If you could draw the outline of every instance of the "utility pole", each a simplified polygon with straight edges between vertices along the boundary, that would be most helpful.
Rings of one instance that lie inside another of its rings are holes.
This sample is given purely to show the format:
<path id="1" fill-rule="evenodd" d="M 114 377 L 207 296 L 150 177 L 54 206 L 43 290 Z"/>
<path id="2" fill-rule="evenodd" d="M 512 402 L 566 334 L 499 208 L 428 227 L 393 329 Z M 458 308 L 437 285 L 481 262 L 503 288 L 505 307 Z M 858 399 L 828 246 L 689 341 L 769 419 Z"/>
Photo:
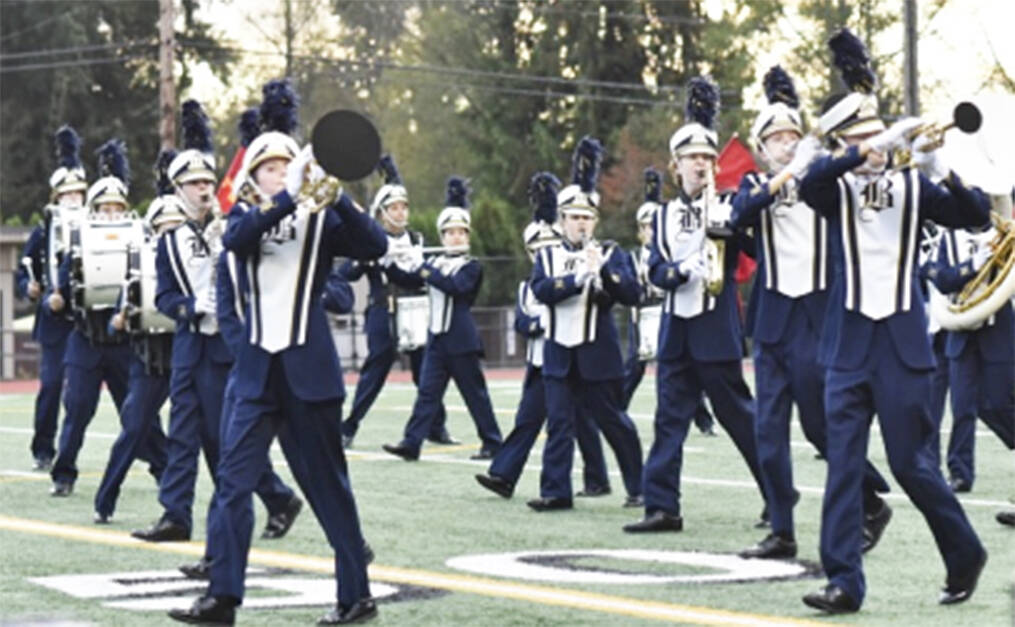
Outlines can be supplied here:
<path id="1" fill-rule="evenodd" d="M 285 47 L 285 76 L 288 77 L 292 74 L 293 48 L 294 34 L 292 10 L 292 0 L 285 0 L 284 9 Z"/>
<path id="2" fill-rule="evenodd" d="M 175 147 L 175 114 L 176 102 L 175 85 L 173 72 L 175 44 L 175 34 L 174 29 L 175 15 L 174 0 L 159 0 L 160 13 L 159 22 L 159 66 L 160 70 L 159 89 L 159 105 L 160 117 L 159 132 L 161 148 L 166 149 Z"/>
<path id="3" fill-rule="evenodd" d="M 904 0 L 904 82 L 905 86 L 904 95 L 905 112 L 909 116 L 918 116 L 920 111 L 919 98 L 919 89 L 917 51 L 917 11 L 916 0 Z"/>

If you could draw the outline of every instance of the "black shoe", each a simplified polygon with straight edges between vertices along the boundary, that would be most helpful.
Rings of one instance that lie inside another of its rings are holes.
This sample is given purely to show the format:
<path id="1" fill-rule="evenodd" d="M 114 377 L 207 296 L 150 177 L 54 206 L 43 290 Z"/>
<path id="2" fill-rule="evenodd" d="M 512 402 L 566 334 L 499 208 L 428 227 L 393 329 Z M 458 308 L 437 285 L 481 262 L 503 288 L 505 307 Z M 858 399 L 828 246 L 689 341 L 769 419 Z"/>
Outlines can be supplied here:
<path id="1" fill-rule="evenodd" d="M 187 564 L 180 566 L 178 570 L 188 579 L 197 580 L 210 580 L 210 560 L 206 557 L 202 557 L 199 561 L 192 564 Z"/>
<path id="2" fill-rule="evenodd" d="M 873 514 L 865 514 L 862 532 L 862 553 L 865 553 L 873 549 L 878 543 L 884 531 L 892 517 L 892 510 L 885 501 L 881 501 L 881 507 L 879 511 Z"/>
<path id="3" fill-rule="evenodd" d="M 430 435 L 427 439 L 430 442 L 443 445 L 456 445 L 462 443 L 450 435 L 446 428 L 444 428 L 438 433 Z"/>
<path id="4" fill-rule="evenodd" d="M 595 485 L 591 486 L 588 486 L 574 495 L 577 497 L 587 497 L 591 498 L 603 496 L 611 494 L 612 490 L 609 485 Z"/>
<path id="5" fill-rule="evenodd" d="M 93 521 L 95 524 L 106 525 L 112 523 L 112 513 L 107 514 L 96 511 L 93 516 Z"/>
<path id="6" fill-rule="evenodd" d="M 1006 526 L 1015 527 L 1015 511 L 1003 511 L 996 514 L 996 518 L 997 522 L 1001 524 Z"/>
<path id="7" fill-rule="evenodd" d="M 291 527 L 303 507 L 303 502 L 299 497 L 294 495 L 286 507 L 283 511 L 269 517 L 264 530 L 261 536 L 262 539 L 278 539 L 284 537 Z"/>
<path id="8" fill-rule="evenodd" d="M 699 429 L 701 434 L 707 437 L 717 437 L 717 434 L 713 427 L 710 426 L 704 429 Z"/>
<path id="9" fill-rule="evenodd" d="M 479 450 L 479 452 L 469 457 L 472 460 L 492 460 L 495 456 L 497 451 L 484 447 Z"/>
<path id="10" fill-rule="evenodd" d="M 637 522 L 624 525 L 623 530 L 628 533 L 659 532 L 665 531 L 680 532 L 683 528 L 682 517 L 678 515 L 672 515 L 662 511 L 658 511 L 649 514 L 642 520 Z"/>
<path id="11" fill-rule="evenodd" d="M 625 498 L 623 505 L 624 508 L 639 508 L 644 507 L 644 498 L 640 495 L 630 495 Z"/>
<path id="12" fill-rule="evenodd" d="M 65 481 L 54 481 L 49 494 L 54 497 L 69 497 L 73 492 L 73 483 Z"/>
<path id="13" fill-rule="evenodd" d="M 416 461 L 419 457 L 419 451 L 414 449 L 403 441 L 396 445 L 386 444 L 381 447 L 387 452 L 397 456 L 407 461 Z"/>
<path id="14" fill-rule="evenodd" d="M 771 526 L 769 511 L 767 505 L 763 509 L 759 517 L 759 519 L 754 525 L 754 529 L 759 529 L 770 528 Z"/>
<path id="15" fill-rule="evenodd" d="M 971 492 L 972 484 L 970 481 L 960 478 L 952 478 L 949 484 L 953 492 L 958 493 L 967 493 Z"/>
<path id="16" fill-rule="evenodd" d="M 858 602 L 852 598 L 843 590 L 837 586 L 829 584 L 819 591 L 805 595 L 802 599 L 805 604 L 809 606 L 831 614 L 850 613 L 858 611 L 860 606 Z"/>
<path id="17" fill-rule="evenodd" d="M 191 530 L 188 528 L 173 522 L 168 519 L 163 517 L 148 529 L 135 530 L 130 533 L 135 538 L 150 542 L 160 542 L 189 541 L 191 536 Z"/>
<path id="18" fill-rule="evenodd" d="M 202 596 L 197 599 L 189 609 L 173 609 L 168 612 L 169 617 L 181 622 L 195 624 L 218 625 L 233 625 L 235 621 L 235 601 L 224 597 Z"/>
<path id="19" fill-rule="evenodd" d="M 368 597 L 360 600 L 350 607 L 344 610 L 339 606 L 334 607 L 317 621 L 317 625 L 327 625 L 348 624 L 364 622 L 374 618 L 378 615 L 377 605 L 373 599 Z"/>
<path id="20" fill-rule="evenodd" d="M 798 548 L 794 540 L 785 538 L 776 534 L 772 533 L 755 546 L 744 550 L 739 553 L 739 557 L 746 558 L 781 559 L 791 559 L 796 557 Z"/>
<path id="21" fill-rule="evenodd" d="M 53 460 L 52 456 L 44 455 L 39 455 L 34 458 L 33 470 L 38 471 L 48 471 L 51 469 Z"/>
<path id="22" fill-rule="evenodd" d="M 573 508 L 573 502 L 571 498 L 557 497 L 542 497 L 526 502 L 529 507 L 538 512 L 564 510 L 568 510 Z"/>
<path id="23" fill-rule="evenodd" d="M 987 553 L 982 549 L 982 553 L 978 561 L 970 571 L 954 579 L 949 577 L 944 588 L 942 590 L 939 599 L 939 603 L 943 605 L 957 604 L 966 601 L 972 596 L 987 560 Z"/>
<path id="24" fill-rule="evenodd" d="M 476 474 L 475 478 L 480 485 L 489 490 L 506 499 L 510 499 L 513 494 L 514 485 L 499 476 L 487 474 Z"/>

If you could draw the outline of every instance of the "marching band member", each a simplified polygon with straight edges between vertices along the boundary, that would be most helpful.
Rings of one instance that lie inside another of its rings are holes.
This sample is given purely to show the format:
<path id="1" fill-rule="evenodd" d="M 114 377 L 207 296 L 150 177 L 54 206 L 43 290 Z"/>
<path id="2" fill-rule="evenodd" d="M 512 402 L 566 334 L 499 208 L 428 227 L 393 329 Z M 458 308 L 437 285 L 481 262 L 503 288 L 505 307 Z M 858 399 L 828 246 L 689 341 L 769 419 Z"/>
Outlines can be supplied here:
<path id="1" fill-rule="evenodd" d="M 828 613 L 856 612 L 864 601 L 865 587 L 861 558 L 862 537 L 861 490 L 871 416 L 876 413 L 892 473 L 929 525 L 947 569 L 947 580 L 939 600 L 943 604 L 959 603 L 970 598 L 988 556 L 927 448 L 931 422 L 928 403 L 934 359 L 926 333 L 926 316 L 918 285 L 916 263 L 923 218 L 950 226 L 981 225 L 989 215 L 982 194 L 969 191 L 953 173 L 942 187 L 932 183 L 914 168 L 887 169 L 887 152 L 900 145 L 921 122 L 905 118 L 886 130 L 878 115 L 873 89 L 875 80 L 864 45 L 845 28 L 829 42 L 852 93 L 830 97 L 818 122 L 822 133 L 838 145 L 835 153 L 812 162 L 798 189 L 802 201 L 827 219 L 834 278 L 830 290 L 821 357 L 827 368 L 825 391 L 828 470 L 822 512 L 821 560 L 829 582 L 822 590 L 804 596 L 803 603 Z M 928 159 L 940 159 L 935 151 Z"/>
<path id="2" fill-rule="evenodd" d="M 158 456 L 157 473 L 152 470 L 158 482 L 167 463 L 166 438 L 159 423 L 159 411 L 169 396 L 170 369 L 173 334 L 171 329 L 160 332 L 143 329 L 129 330 L 128 292 L 132 289 L 155 291 L 155 284 L 132 286 L 128 283 L 121 291 L 117 311 L 110 321 L 111 328 L 118 333 L 129 332 L 132 353 L 129 368 L 128 392 L 120 413 L 121 431 L 111 448 L 108 462 L 94 499 L 94 523 L 107 525 L 111 520 L 122 484 L 135 458 Z M 157 196 L 149 206 L 145 216 L 147 239 L 140 245 L 154 247 L 154 241 L 165 232 L 184 222 L 185 216 L 175 195 L 167 172 L 171 161 L 177 154 L 172 150 L 165 150 L 160 153 L 155 167 Z M 135 277 L 134 281 L 145 281 L 145 277 Z"/>
<path id="3" fill-rule="evenodd" d="M 64 376 L 64 357 L 68 337 L 73 327 L 73 321 L 68 308 L 58 315 L 44 305 L 49 291 L 55 288 L 48 273 L 49 249 L 56 244 L 49 241 L 50 231 L 47 227 L 53 216 L 48 216 L 45 222 L 35 227 L 25 245 L 16 274 L 16 286 L 18 295 L 38 303 L 33 324 L 32 339 L 40 344 L 40 388 L 36 398 L 32 439 L 30 449 L 33 456 L 35 470 L 49 471 L 55 452 L 54 441 L 57 428 L 60 400 Z M 55 136 L 59 166 L 50 177 L 50 202 L 59 207 L 77 208 L 83 205 L 88 184 L 79 156 L 80 138 L 71 127 L 65 125 L 58 130 Z"/>
<path id="4" fill-rule="evenodd" d="M 654 441 L 645 465 L 645 519 L 623 526 L 626 532 L 682 531 L 683 526 L 679 498 L 680 475 L 684 440 L 703 392 L 707 394 L 719 422 L 731 436 L 764 496 L 753 430 L 754 408 L 751 395 L 743 378 L 740 317 L 737 308 L 734 272 L 740 247 L 735 239 L 726 240 L 724 255 L 716 251 L 713 263 L 723 269 L 723 278 L 718 295 L 706 288 L 708 229 L 728 217 L 729 199 L 715 197 L 713 181 L 717 151 L 717 136 L 712 127 L 718 108 L 718 89 L 706 79 L 699 77 L 690 82 L 686 122 L 670 139 L 671 162 L 678 187 L 678 197 L 656 212 L 649 279 L 666 293 L 660 329 L 656 385 L 657 399 Z"/>
<path id="5" fill-rule="evenodd" d="M 631 401 L 644 375 L 648 362 L 655 359 L 658 336 L 658 323 L 643 329 L 643 324 L 648 325 L 650 315 L 661 311 L 663 299 L 661 290 L 652 284 L 649 278 L 649 261 L 651 249 L 652 229 L 656 211 L 662 206 L 662 177 L 653 167 L 645 170 L 646 188 L 645 202 L 637 209 L 636 217 L 640 247 L 631 253 L 641 291 L 639 305 L 632 308 L 632 318 L 629 327 L 629 355 L 624 367 L 624 411 L 628 410 Z M 695 426 L 705 435 L 714 436 L 713 419 L 702 397 L 694 416 Z M 653 315 L 657 323 L 659 315 Z"/>
<path id="6" fill-rule="evenodd" d="M 977 414 L 993 429 L 1009 449 L 1015 448 L 1015 319 L 1010 299 L 977 328 L 968 330 L 951 330 L 948 334 L 945 350 L 949 371 L 948 379 L 952 382 L 951 393 L 952 430 L 948 445 L 947 463 L 951 477 L 950 484 L 954 492 L 971 492 L 975 474 L 974 455 Z M 927 274 L 942 294 L 957 294 L 990 259 L 993 252 L 989 244 L 998 234 L 997 229 L 990 222 L 985 226 L 946 230 L 942 237 L 936 263 Z"/>
<path id="7" fill-rule="evenodd" d="M 183 104 L 181 116 L 185 148 L 171 162 L 168 172 L 187 221 L 159 239 L 156 257 L 158 283 L 155 302 L 159 311 L 176 321 L 172 355 L 168 465 L 160 482 L 159 501 L 164 509 L 162 516 L 149 528 L 136 530 L 131 534 L 138 539 L 154 542 L 190 540 L 192 528 L 192 511 L 199 455 L 202 448 L 211 476 L 215 480 L 219 457 L 219 436 L 224 390 L 233 357 L 220 334 L 216 320 L 214 269 L 221 246 L 222 220 L 215 215 L 217 206 L 214 194 L 216 177 L 211 134 L 206 115 L 197 101 L 189 100 Z"/>
<path id="8" fill-rule="evenodd" d="M 377 397 L 399 352 L 399 338 L 395 332 L 397 325 L 396 311 L 399 296 L 403 294 L 426 295 L 424 279 L 402 266 L 422 262 L 423 234 L 407 230 L 409 214 L 408 195 L 392 156 L 384 155 L 377 169 L 384 174 L 385 182 L 375 196 L 371 210 L 389 237 L 389 254 L 381 260 L 363 262 L 348 260 L 341 266 L 341 273 L 347 281 L 355 281 L 366 274 L 369 285 L 369 303 L 364 313 L 369 355 L 361 368 L 351 411 L 342 426 L 345 447 L 349 448 L 361 422 Z M 457 444 L 446 430 L 446 413 L 443 402 L 439 402 L 437 415 L 427 439 L 432 442 L 443 444 Z M 408 351 L 413 383 L 418 387 L 424 349 L 423 345 Z M 396 248 L 402 256 L 395 256 Z"/>
<path id="9" fill-rule="evenodd" d="M 591 416 L 616 454 L 627 494 L 626 505 L 634 506 L 641 503 L 642 450 L 635 425 L 622 410 L 623 365 L 617 330 L 610 310 L 615 302 L 630 306 L 638 301 L 638 286 L 630 256 L 612 241 L 594 242 L 593 236 L 598 217 L 599 194 L 595 191 L 603 149 L 597 138 L 583 137 L 574 151 L 571 184 L 558 192 L 558 209 L 562 217 L 562 242 L 542 249 L 537 256 L 529 284 L 536 299 L 546 307 L 547 316 L 542 373 L 546 402 L 548 436 L 543 453 L 540 496 L 526 504 L 537 512 L 573 508 L 571 478 L 576 422 Z"/>
<path id="10" fill-rule="evenodd" d="M 301 152 L 293 139 L 284 132 L 272 130 L 259 135 L 246 150 L 242 167 L 244 194 L 231 210 L 223 244 L 237 258 L 237 276 L 244 276 L 244 337 L 233 379 L 236 401 L 223 444 L 218 476 L 217 502 L 209 522 L 209 540 L 216 553 L 211 565 L 209 589 L 189 609 L 170 611 L 170 616 L 183 622 L 233 622 L 244 593 L 244 578 L 253 523 L 249 498 L 263 471 L 269 445 L 277 433 L 291 471 L 311 505 L 335 553 L 338 604 L 318 622 L 328 625 L 369 619 L 378 613 L 368 585 L 363 541 L 341 441 L 339 417 L 344 391 L 340 366 L 320 296 L 335 257 L 375 258 L 385 254 L 388 242 L 381 228 L 358 208 L 349 196 L 341 191 L 331 205 L 319 211 L 297 201 L 305 176 L 324 176 L 313 162 L 309 146 Z M 295 96 L 286 80 L 267 83 L 262 117 L 268 129 L 295 129 Z M 318 254 L 306 257 L 303 251 L 312 249 Z"/>
<path id="11" fill-rule="evenodd" d="M 530 282 L 527 278 L 519 284 L 515 316 L 515 331 L 527 339 L 526 370 L 521 396 L 515 418 L 515 425 L 491 463 L 487 473 L 475 475 L 477 483 L 506 499 L 511 497 L 529 454 L 546 419 L 546 404 L 542 373 L 545 326 L 547 321 L 547 308 L 535 298 Z M 561 183 L 551 172 L 539 172 L 533 176 L 529 186 L 529 199 L 535 210 L 534 220 L 525 227 L 523 238 L 528 255 L 533 263 L 540 249 L 560 243 L 560 237 L 557 216 L 557 195 Z M 577 442 L 585 464 L 583 475 L 584 489 L 575 496 L 602 496 L 611 492 L 598 430 L 586 420 L 578 419 L 575 424 Z"/>
<path id="12" fill-rule="evenodd" d="M 479 261 L 467 254 L 471 224 L 467 184 L 462 178 L 452 177 L 448 180 L 445 207 L 438 216 L 437 227 L 447 252 L 425 261 L 418 269 L 418 275 L 429 285 L 430 319 L 427 347 L 424 355 L 418 394 L 401 443 L 382 445 L 385 451 L 409 461 L 418 459 L 424 435 L 432 432 L 433 424 L 440 414 L 441 403 L 449 381 L 453 379 L 468 408 L 482 443 L 480 451 L 470 459 L 491 460 L 501 447 L 502 439 L 495 417 L 479 359 L 484 350 L 470 310 L 482 283 L 482 268 Z"/>
<path id="13" fill-rule="evenodd" d="M 64 362 L 65 366 L 64 401 L 65 416 L 60 436 L 59 450 L 51 471 L 53 481 L 52 496 L 64 497 L 70 495 L 77 477 L 76 458 L 83 441 L 85 431 L 97 408 L 101 386 L 105 382 L 119 413 L 126 395 L 130 352 L 125 339 L 109 332 L 109 322 L 114 312 L 111 307 L 81 308 L 74 307 L 75 327 L 69 336 Z M 86 204 L 90 219 L 115 220 L 122 218 L 128 209 L 127 192 L 129 169 L 124 144 L 118 140 L 110 140 L 99 149 L 99 179 L 88 188 Z M 65 253 L 60 267 L 59 284 L 48 297 L 47 305 L 52 313 L 58 314 L 71 304 L 72 254 Z"/>
<path id="14" fill-rule="evenodd" d="M 757 413 L 754 430 L 771 523 L 771 533 L 755 546 L 739 553 L 742 557 L 791 558 L 797 554 L 792 511 L 800 495 L 793 487 L 790 447 L 790 419 L 794 402 L 797 406 L 804 435 L 823 457 L 825 452 L 824 369 L 817 361 L 818 347 L 827 301 L 827 225 L 825 219 L 802 205 L 797 196 L 797 182 L 814 155 L 810 144 L 799 145 L 804 134 L 797 95 L 791 77 L 776 65 L 763 78 L 768 102 L 752 124 L 752 141 L 769 166 L 772 174 L 747 173 L 733 202 L 731 225 L 736 229 L 752 228 L 757 236 L 758 275 L 755 322 L 753 326 Z M 876 545 L 893 511 L 876 493 L 889 490 L 881 475 L 868 462 L 864 471 L 865 552 Z"/>
<path id="15" fill-rule="evenodd" d="M 935 367 L 931 381 L 930 414 L 935 426 L 930 437 L 930 447 L 936 466 L 940 467 L 940 427 L 943 421 L 945 407 L 949 384 L 949 362 L 946 352 L 946 346 L 949 332 L 941 327 L 933 315 L 928 315 L 928 336 L 934 355 Z M 930 311 L 930 299 L 937 294 L 937 289 L 929 277 L 937 263 L 938 252 L 944 231 L 930 220 L 923 220 L 920 249 L 918 261 L 919 265 L 920 286 L 926 309 Z"/>

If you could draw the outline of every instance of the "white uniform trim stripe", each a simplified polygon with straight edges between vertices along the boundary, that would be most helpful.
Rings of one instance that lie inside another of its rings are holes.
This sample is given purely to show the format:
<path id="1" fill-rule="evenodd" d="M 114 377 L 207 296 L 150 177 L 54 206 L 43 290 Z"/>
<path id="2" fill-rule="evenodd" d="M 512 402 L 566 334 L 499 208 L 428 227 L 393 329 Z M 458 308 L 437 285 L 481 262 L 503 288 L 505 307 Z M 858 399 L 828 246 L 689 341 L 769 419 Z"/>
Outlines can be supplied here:
<path id="1" fill-rule="evenodd" d="M 309 219 L 310 236 L 304 244 L 304 255 L 301 261 L 300 278 L 297 284 L 297 290 L 302 289 L 302 294 L 298 294 L 296 299 L 297 309 L 294 321 L 295 336 L 294 340 L 296 344 L 303 344 L 306 340 L 310 302 L 312 294 L 313 279 L 315 275 L 322 232 L 320 221 L 320 214 L 312 214 Z M 306 256 L 308 247 L 310 252 L 309 261 Z"/>
<path id="2" fill-rule="evenodd" d="M 902 255 L 900 259 L 901 273 L 899 280 L 899 293 L 900 297 L 896 310 L 907 311 L 911 308 L 913 265 L 917 252 L 917 240 L 919 219 L 917 215 L 918 199 L 916 195 L 919 183 L 916 179 L 916 170 L 910 169 L 905 179 L 906 188 L 905 193 L 905 204 L 903 216 L 902 243 Z"/>
<path id="3" fill-rule="evenodd" d="M 251 336 L 250 340 L 252 344 L 259 345 L 261 344 L 263 333 L 261 315 L 261 310 L 260 287 L 258 277 L 258 268 L 260 260 L 260 254 L 257 252 L 250 256 L 247 263 L 248 281 L 250 286 L 251 296 L 250 319 Z"/>
<path id="4" fill-rule="evenodd" d="M 177 245 L 176 231 L 171 231 L 167 233 L 167 240 L 170 264 L 172 270 L 177 283 L 186 296 L 193 297 L 193 292 L 186 274 L 182 268 L 182 263 Z"/>
<path id="5" fill-rule="evenodd" d="M 859 306 L 859 283 L 857 273 L 856 247 L 854 224 L 854 210 L 852 194 L 843 180 L 839 178 L 838 183 L 840 191 L 841 231 L 841 236 L 843 240 L 844 264 L 843 270 L 846 282 L 845 307 L 850 310 L 857 310 Z"/>
<path id="6" fill-rule="evenodd" d="M 226 263 L 230 281 L 233 287 L 234 307 L 238 317 L 241 323 L 245 322 L 245 311 L 244 295 L 240 287 L 235 254 L 229 250 L 226 255 Z"/>

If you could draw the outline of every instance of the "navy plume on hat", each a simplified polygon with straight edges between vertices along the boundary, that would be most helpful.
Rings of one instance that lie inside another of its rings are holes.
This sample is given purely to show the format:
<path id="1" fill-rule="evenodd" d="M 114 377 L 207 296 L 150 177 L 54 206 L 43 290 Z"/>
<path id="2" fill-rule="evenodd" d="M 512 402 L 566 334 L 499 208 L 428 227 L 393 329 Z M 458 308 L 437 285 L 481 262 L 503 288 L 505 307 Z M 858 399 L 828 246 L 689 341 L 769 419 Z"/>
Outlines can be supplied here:
<path id="1" fill-rule="evenodd" d="M 869 94 L 873 92 L 878 81 L 870 65 L 870 56 L 863 42 L 859 39 L 847 28 L 843 28 L 829 40 L 829 46 L 833 53 L 833 64 L 839 69 L 842 79 L 851 90 Z"/>
<path id="2" fill-rule="evenodd" d="M 383 175 L 385 184 L 402 185 L 403 183 L 399 172 L 393 158 L 390 154 L 384 154 L 378 162 L 377 171 Z"/>
<path id="3" fill-rule="evenodd" d="M 528 196 L 530 204 L 533 209 L 533 219 L 550 224 L 556 223 L 557 217 L 557 196 L 561 183 L 559 179 L 551 172 L 543 171 L 535 174 L 530 180 L 528 191 Z"/>
<path id="4" fill-rule="evenodd" d="M 652 167 L 645 169 L 644 173 L 645 187 L 645 201 L 662 204 L 662 177 L 659 171 Z"/>
<path id="5" fill-rule="evenodd" d="M 592 193 L 595 189 L 598 178 L 604 151 L 603 147 L 599 140 L 591 136 L 585 136 L 580 141 L 573 154 L 572 169 L 572 183 L 577 184 L 585 194 Z"/>
<path id="6" fill-rule="evenodd" d="M 82 166 L 79 155 L 80 147 L 80 138 L 74 129 L 68 125 L 63 125 L 57 131 L 55 135 L 56 150 L 58 161 L 58 166 L 70 169 L 78 168 Z"/>
<path id="7" fill-rule="evenodd" d="M 170 164 L 177 154 L 175 150 L 171 149 L 163 149 L 159 154 L 156 162 L 153 167 L 153 171 L 155 176 L 155 187 L 157 196 L 173 194 L 174 190 L 173 184 L 169 176 L 168 172 Z"/>
<path id="8" fill-rule="evenodd" d="M 687 87 L 688 94 L 685 111 L 687 120 L 695 122 L 708 129 L 714 129 L 715 122 L 719 107 L 719 92 L 716 86 L 706 78 L 698 76 L 690 80 Z"/>
<path id="9" fill-rule="evenodd" d="M 213 148 L 211 130 L 208 122 L 208 118 L 199 102 L 193 99 L 189 99 L 182 104 L 181 120 L 184 149 L 194 149 L 204 153 L 213 153 Z"/>
<path id="10" fill-rule="evenodd" d="M 125 185 L 129 185 L 130 172 L 126 154 L 126 148 L 124 142 L 118 139 L 110 139 L 99 148 L 96 152 L 98 156 L 98 169 L 100 177 L 112 176 L 121 180 Z"/>
<path id="11" fill-rule="evenodd" d="M 243 147 L 247 146 L 259 135 L 261 131 L 259 123 L 259 111 L 255 106 L 247 109 L 242 113 L 238 124 L 238 128 L 240 135 L 240 142 Z"/>
<path id="12" fill-rule="evenodd" d="M 775 65 L 766 73 L 763 79 L 764 90 L 768 101 L 771 104 L 781 102 L 794 109 L 799 108 L 799 98 L 797 94 L 793 80 L 779 65 Z"/>
<path id="13" fill-rule="evenodd" d="M 465 209 L 469 209 L 470 206 L 468 197 L 469 189 L 465 178 L 453 176 L 447 180 L 445 206 L 448 207 L 457 207 Z"/>
<path id="14" fill-rule="evenodd" d="M 292 134 L 298 126 L 298 112 L 299 100 L 291 85 L 290 80 L 287 78 L 268 81 L 262 88 L 263 98 L 260 110 L 260 118 L 262 130 L 267 131 L 276 131 L 286 134 Z"/>

